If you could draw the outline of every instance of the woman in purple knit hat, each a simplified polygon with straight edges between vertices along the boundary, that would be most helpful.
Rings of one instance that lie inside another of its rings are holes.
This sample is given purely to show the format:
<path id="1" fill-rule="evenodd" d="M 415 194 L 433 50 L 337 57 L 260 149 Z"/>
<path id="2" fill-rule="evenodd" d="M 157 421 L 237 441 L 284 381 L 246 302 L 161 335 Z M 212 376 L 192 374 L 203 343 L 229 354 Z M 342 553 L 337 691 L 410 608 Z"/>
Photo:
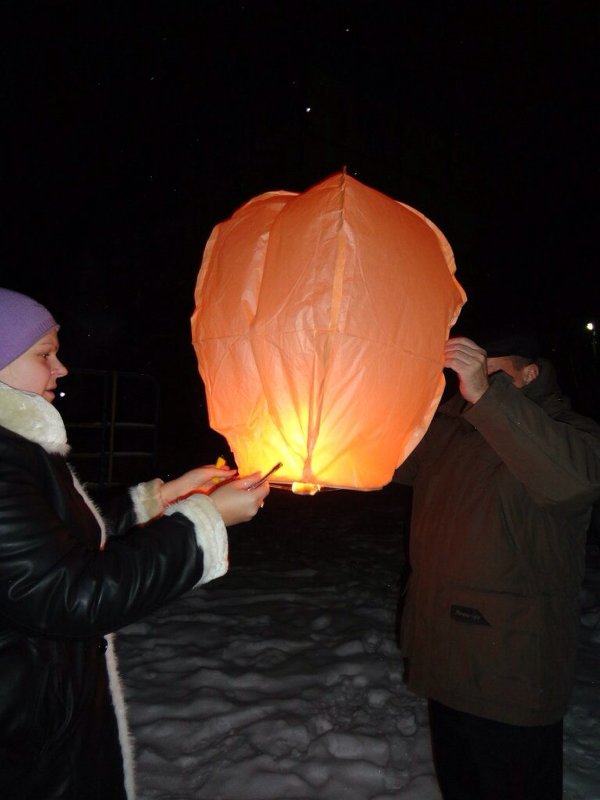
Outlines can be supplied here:
<path id="1" fill-rule="evenodd" d="M 102 516 L 68 465 L 66 432 L 61 416 L 52 404 L 58 380 L 68 373 L 58 357 L 58 325 L 49 310 L 23 294 L 0 288 L 0 796 L 5 800 L 132 800 L 135 796 L 132 750 L 111 632 L 133 622 L 194 587 L 218 577 L 227 571 L 227 527 L 252 518 L 268 492 L 268 484 L 250 490 L 254 475 L 215 486 L 214 479 L 233 479 L 234 470 L 200 467 L 166 483 L 157 479 L 131 488 L 109 516 Z"/>

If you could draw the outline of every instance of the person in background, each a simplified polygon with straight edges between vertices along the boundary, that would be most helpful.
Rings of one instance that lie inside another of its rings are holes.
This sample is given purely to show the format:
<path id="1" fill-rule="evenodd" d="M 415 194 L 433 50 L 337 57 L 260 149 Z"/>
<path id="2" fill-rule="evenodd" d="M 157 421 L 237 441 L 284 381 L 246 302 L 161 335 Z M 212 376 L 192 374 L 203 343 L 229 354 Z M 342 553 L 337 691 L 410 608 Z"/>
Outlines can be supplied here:
<path id="1" fill-rule="evenodd" d="M 572 687 L 580 617 L 579 598 L 585 563 L 585 545 L 592 504 L 600 494 L 600 427 L 592 420 L 576 414 L 560 392 L 551 363 L 538 357 L 536 339 L 515 329 L 484 349 L 466 337 L 448 340 L 443 363 L 458 375 L 459 393 L 441 406 L 422 442 L 395 474 L 394 481 L 413 485 L 410 549 L 411 572 L 401 620 L 400 639 L 410 690 L 429 699 L 432 748 L 439 784 L 445 800 L 559 800 L 562 796 L 563 719 Z"/>
<path id="2" fill-rule="evenodd" d="M 102 516 L 67 464 L 68 447 L 63 419 L 52 404 L 58 380 L 68 373 L 58 357 L 58 325 L 49 311 L 28 296 L 0 288 L 0 796 L 5 800 L 73 800 L 134 798 L 135 792 L 131 745 L 115 653 L 110 633 L 143 617 L 187 591 L 223 575 L 228 569 L 227 527 L 253 518 L 269 490 L 268 484 L 249 489 L 257 475 L 234 479 L 234 470 L 202 466 L 166 483 L 157 479 L 131 488 L 108 516 Z"/>

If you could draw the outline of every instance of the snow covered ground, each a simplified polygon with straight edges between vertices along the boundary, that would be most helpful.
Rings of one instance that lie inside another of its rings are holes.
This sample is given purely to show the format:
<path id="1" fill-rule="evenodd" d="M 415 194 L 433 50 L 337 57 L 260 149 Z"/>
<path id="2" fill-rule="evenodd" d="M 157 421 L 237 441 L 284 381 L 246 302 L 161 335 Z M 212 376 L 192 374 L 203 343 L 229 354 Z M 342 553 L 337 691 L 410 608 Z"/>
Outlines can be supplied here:
<path id="1" fill-rule="evenodd" d="M 407 495 L 397 486 L 376 493 L 328 492 L 309 499 L 274 489 L 255 521 L 230 532 L 230 574 L 119 633 L 118 645 L 137 750 L 138 789 L 141 800 L 432 800 L 440 798 L 433 772 L 424 702 L 407 691 L 402 682 L 402 662 L 394 640 L 407 511 Z M 569 800 L 600 800 L 598 757 L 600 737 L 600 570 L 590 570 L 584 594 L 583 638 L 576 691 L 566 723 L 565 797 Z"/>

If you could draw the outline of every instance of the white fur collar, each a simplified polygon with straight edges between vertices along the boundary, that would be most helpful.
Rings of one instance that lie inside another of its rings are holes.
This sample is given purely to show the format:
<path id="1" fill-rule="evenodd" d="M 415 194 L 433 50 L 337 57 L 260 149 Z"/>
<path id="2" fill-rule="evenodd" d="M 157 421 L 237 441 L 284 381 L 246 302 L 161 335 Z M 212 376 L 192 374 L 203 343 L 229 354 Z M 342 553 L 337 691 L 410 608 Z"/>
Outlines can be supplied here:
<path id="1" fill-rule="evenodd" d="M 49 453 L 57 453 L 66 457 L 70 449 L 67 440 L 66 430 L 61 416 L 54 406 L 39 395 L 15 389 L 0 381 L 0 425 L 40 445 Z"/>

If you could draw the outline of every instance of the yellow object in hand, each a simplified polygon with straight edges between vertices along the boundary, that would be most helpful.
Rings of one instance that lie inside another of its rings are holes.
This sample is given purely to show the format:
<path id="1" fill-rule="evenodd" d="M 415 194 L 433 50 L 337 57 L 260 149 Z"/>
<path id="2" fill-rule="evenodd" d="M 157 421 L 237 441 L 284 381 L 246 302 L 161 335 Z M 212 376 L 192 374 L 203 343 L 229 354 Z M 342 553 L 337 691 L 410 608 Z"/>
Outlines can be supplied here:
<path id="1" fill-rule="evenodd" d="M 217 468 L 221 468 L 225 466 L 226 466 L 226 460 L 221 456 L 219 456 L 216 461 L 214 466 Z M 219 483 L 219 482 L 224 479 L 217 477 L 212 478 L 212 483 Z"/>

